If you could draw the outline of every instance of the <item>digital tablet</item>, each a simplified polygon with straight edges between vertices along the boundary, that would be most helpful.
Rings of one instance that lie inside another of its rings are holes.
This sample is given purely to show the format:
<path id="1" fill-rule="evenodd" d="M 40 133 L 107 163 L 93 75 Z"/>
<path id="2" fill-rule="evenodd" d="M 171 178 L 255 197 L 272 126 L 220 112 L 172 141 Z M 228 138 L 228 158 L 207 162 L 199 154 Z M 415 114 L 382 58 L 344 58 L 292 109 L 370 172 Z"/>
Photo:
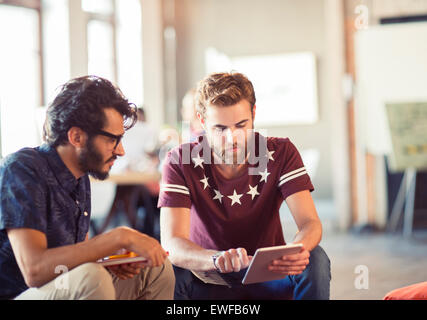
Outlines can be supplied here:
<path id="1" fill-rule="evenodd" d="M 290 245 L 277 246 L 261 248 L 257 249 L 254 255 L 243 279 L 241 284 L 247 284 L 263 282 L 281 279 L 285 277 L 285 275 L 275 272 L 269 271 L 268 267 L 274 259 L 275 260 L 280 259 L 282 256 L 287 255 L 295 254 L 300 252 L 303 245 L 301 244 L 288 244 Z"/>

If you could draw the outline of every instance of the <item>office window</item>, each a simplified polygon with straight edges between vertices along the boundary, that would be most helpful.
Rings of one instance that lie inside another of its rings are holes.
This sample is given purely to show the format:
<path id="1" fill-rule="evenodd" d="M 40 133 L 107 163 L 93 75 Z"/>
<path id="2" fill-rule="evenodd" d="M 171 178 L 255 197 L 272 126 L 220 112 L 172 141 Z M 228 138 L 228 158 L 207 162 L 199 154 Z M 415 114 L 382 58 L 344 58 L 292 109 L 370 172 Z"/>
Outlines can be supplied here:
<path id="1" fill-rule="evenodd" d="M 114 2 L 111 0 L 82 0 L 82 7 L 83 11 L 95 14 L 108 15 L 112 15 L 114 11 Z"/>
<path id="2" fill-rule="evenodd" d="M 86 12 L 88 16 L 87 26 L 88 40 L 88 73 L 104 77 L 118 84 L 126 96 L 133 102 L 139 105 L 143 104 L 142 51 L 141 8 L 139 0 L 128 0 L 124 1 L 112 0 L 82 0 L 82 10 Z"/>
<path id="3" fill-rule="evenodd" d="M 97 20 L 90 20 L 87 25 L 88 35 L 88 73 L 106 78 L 116 83 L 114 50 L 113 35 L 113 26 L 108 22 Z"/>
<path id="4" fill-rule="evenodd" d="M 0 113 L 1 155 L 4 156 L 26 146 L 34 146 L 39 144 L 41 139 L 37 122 L 38 116 L 37 109 L 43 101 L 42 96 L 41 70 L 39 9 L 34 6 L 35 1 L 28 1 L 31 6 L 25 8 L 25 1 L 19 1 L 19 5 L 0 4 L 0 40 L 2 44 L 0 52 Z M 15 4 L 13 0 L 7 2 L 11 4 Z"/>
<path id="5" fill-rule="evenodd" d="M 76 69 L 71 58 L 72 53 L 87 49 L 87 62 L 84 57 L 77 63 L 88 63 L 83 69 L 89 74 L 95 74 L 107 78 L 118 85 L 129 100 L 139 105 L 143 103 L 141 4 L 139 0 L 82 0 L 82 6 L 77 9 L 85 13 L 69 16 L 76 13 L 70 10 L 70 2 L 66 0 L 0 0 L 0 40 L 2 44 L 0 52 L 0 157 L 24 147 L 39 145 L 42 141 L 41 134 L 45 113 L 45 106 L 54 98 L 60 85 L 69 80 L 71 72 Z M 69 26 L 79 29 L 86 28 L 87 36 L 83 34 L 80 40 L 70 42 L 72 30 Z"/>
<path id="6" fill-rule="evenodd" d="M 116 83 L 117 79 L 115 60 L 115 33 L 114 4 L 114 0 L 82 0 L 82 10 L 86 12 L 88 17 L 87 26 L 88 69 L 88 74 L 104 77 Z"/>
<path id="7" fill-rule="evenodd" d="M 70 34 L 68 0 L 42 0 L 42 22 L 43 28 L 42 32 L 43 44 L 43 75 L 45 106 L 52 101 L 58 92 L 58 87 L 70 79 Z"/>
<path id="8" fill-rule="evenodd" d="M 141 6 L 139 0 L 128 0 L 124 1 L 116 1 L 116 17 L 117 39 L 117 59 L 118 83 L 124 94 L 133 102 L 138 105 L 143 105 L 143 78 L 142 74 L 143 70 L 142 61 L 142 37 L 141 14 Z"/>

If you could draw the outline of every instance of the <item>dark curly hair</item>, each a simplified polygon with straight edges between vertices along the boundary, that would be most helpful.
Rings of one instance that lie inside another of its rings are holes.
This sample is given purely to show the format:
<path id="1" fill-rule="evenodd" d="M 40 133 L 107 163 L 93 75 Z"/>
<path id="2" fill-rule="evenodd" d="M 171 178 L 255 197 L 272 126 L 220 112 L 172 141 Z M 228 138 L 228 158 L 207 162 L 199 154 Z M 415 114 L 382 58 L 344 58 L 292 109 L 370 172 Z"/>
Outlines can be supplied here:
<path id="1" fill-rule="evenodd" d="M 48 107 L 45 121 L 43 131 L 44 140 L 50 145 L 54 147 L 68 143 L 67 132 L 72 127 L 78 127 L 89 134 L 104 127 L 106 120 L 103 110 L 107 108 L 113 108 L 119 112 L 123 117 L 125 130 L 130 129 L 135 123 L 137 119 L 136 107 L 133 103 L 129 103 L 119 88 L 115 86 L 109 81 L 103 78 L 95 76 L 83 76 L 69 81 L 62 86 L 59 93 Z"/>

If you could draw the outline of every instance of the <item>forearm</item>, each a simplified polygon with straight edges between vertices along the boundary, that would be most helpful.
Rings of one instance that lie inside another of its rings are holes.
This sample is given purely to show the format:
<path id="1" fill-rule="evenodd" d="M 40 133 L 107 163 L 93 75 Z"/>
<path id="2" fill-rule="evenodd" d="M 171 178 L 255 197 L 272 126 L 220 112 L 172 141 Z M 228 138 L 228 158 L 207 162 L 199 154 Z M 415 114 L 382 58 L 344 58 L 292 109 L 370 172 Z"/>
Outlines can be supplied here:
<path id="1" fill-rule="evenodd" d="M 182 268 L 198 271 L 203 271 L 214 270 L 215 266 L 213 264 L 212 255 L 218 251 L 216 250 L 208 250 L 198 245 L 189 239 L 190 235 L 190 209 L 186 208 L 177 208 L 163 207 L 161 210 L 160 219 L 161 241 L 162 245 L 169 253 L 169 260 L 175 265 Z"/>
<path id="2" fill-rule="evenodd" d="M 297 233 L 292 243 L 302 243 L 305 249 L 310 251 L 316 247 L 319 244 L 322 237 L 322 226 L 319 220 L 312 220 L 302 225 L 300 229 Z"/>
<path id="3" fill-rule="evenodd" d="M 122 233 L 119 229 L 115 229 L 107 233 L 95 237 L 89 240 L 72 245 L 63 246 L 39 251 L 34 253 L 31 258 L 32 261 L 28 261 L 24 264 L 31 266 L 29 271 L 26 276 L 26 281 L 29 286 L 38 287 L 54 279 L 64 269 L 58 269 L 59 266 L 64 266 L 69 270 L 84 263 L 90 262 L 94 262 L 100 258 L 115 253 L 125 245 Z"/>
<path id="4" fill-rule="evenodd" d="M 193 242 L 187 239 L 179 237 L 174 237 L 169 239 L 165 244 L 164 242 L 164 246 L 169 252 L 169 258 L 172 263 L 177 266 L 183 268 L 191 270 L 200 271 L 205 271 L 214 270 L 215 268 L 213 264 L 212 255 L 218 251 L 214 250 L 205 249 L 201 247 Z"/>

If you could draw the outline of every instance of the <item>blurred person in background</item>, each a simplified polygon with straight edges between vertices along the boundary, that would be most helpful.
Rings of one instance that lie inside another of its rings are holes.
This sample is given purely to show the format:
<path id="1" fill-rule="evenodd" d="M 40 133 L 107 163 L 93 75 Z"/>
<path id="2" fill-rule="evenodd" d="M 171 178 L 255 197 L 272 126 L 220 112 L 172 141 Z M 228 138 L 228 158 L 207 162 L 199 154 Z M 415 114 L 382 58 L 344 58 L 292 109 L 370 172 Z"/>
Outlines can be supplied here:
<path id="1" fill-rule="evenodd" d="M 155 128 L 147 121 L 145 111 L 143 107 L 138 107 L 137 112 L 137 121 L 131 130 L 123 137 L 122 142 L 123 146 L 127 153 L 121 158 L 117 159 L 116 164 L 112 170 L 112 173 L 119 173 L 125 171 L 150 172 L 156 171 L 159 164 L 158 154 L 159 140 L 159 134 Z"/>
<path id="2" fill-rule="evenodd" d="M 182 100 L 181 110 L 181 124 L 176 128 L 169 126 L 165 126 L 161 131 L 159 135 L 159 140 L 160 144 L 159 153 L 160 164 L 159 169 L 161 173 L 166 154 L 172 149 L 183 143 L 192 142 L 196 141 L 198 137 L 204 134 L 204 131 L 197 116 L 196 105 L 196 88 L 192 88 L 187 91 Z"/>
<path id="3" fill-rule="evenodd" d="M 159 190 L 158 172 L 160 163 L 159 156 L 159 149 L 161 141 L 158 131 L 147 120 L 146 114 L 143 107 L 138 107 L 137 112 L 137 121 L 130 131 L 123 137 L 122 142 L 124 148 L 127 152 L 124 156 L 116 160 L 116 164 L 111 171 L 112 174 L 129 176 L 135 174 L 147 175 L 154 179 L 148 179 L 143 183 L 132 182 L 117 184 L 115 196 L 111 210 L 120 214 L 115 214 L 111 226 L 116 226 L 126 224 L 157 239 L 159 238 L 158 226 L 159 212 L 156 206 L 158 200 Z M 134 216 L 134 222 L 123 220 L 127 215 Z M 99 221 L 94 221 L 95 230 L 99 225 Z"/>
<path id="4" fill-rule="evenodd" d="M 204 133 L 204 131 L 197 116 L 196 105 L 196 88 L 191 88 L 193 89 L 188 90 L 184 97 L 183 96 L 182 102 L 181 115 L 183 123 L 183 130 L 186 129 L 190 132 L 189 136 L 191 141 L 183 141 L 180 143 L 191 142 L 195 141 L 198 137 Z M 188 129 L 186 126 L 184 129 L 184 125 L 188 125 Z"/>

